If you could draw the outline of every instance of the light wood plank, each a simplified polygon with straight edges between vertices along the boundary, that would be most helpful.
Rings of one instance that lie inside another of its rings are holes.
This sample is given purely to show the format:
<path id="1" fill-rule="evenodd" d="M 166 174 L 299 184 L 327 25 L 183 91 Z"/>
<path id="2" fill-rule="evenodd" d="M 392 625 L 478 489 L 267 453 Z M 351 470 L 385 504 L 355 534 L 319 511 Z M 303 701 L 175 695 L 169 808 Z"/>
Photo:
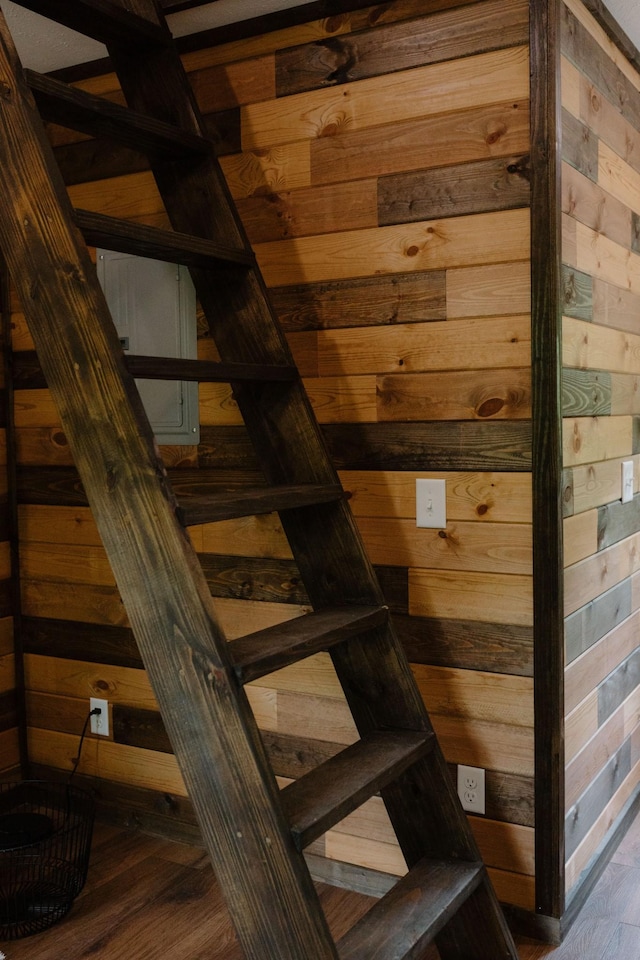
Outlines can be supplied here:
<path id="1" fill-rule="evenodd" d="M 600 152 L 597 184 L 568 163 L 562 163 L 562 208 L 564 213 L 569 215 L 619 244 L 629 246 L 631 242 L 632 232 L 632 208 L 623 194 L 631 189 L 630 174 L 640 180 L 640 176 L 613 154 L 606 145 L 599 141 Z M 616 166 L 604 158 L 602 151 L 607 151 L 617 162 Z"/>
<path id="2" fill-rule="evenodd" d="M 249 556 L 284 559 L 290 559 L 292 554 L 277 513 L 253 517 L 249 517 L 203 525 L 201 529 L 202 550 L 206 553 L 230 554 L 236 556 Z"/>
<path id="3" fill-rule="evenodd" d="M 578 221 L 573 221 L 575 225 L 575 261 L 567 261 L 582 271 L 636 294 L 640 293 L 640 257 L 626 248 L 610 240 Z"/>
<path id="4" fill-rule="evenodd" d="M 533 776 L 534 758 L 534 744 L 533 729 L 525 726 L 499 724 L 434 714 L 432 717 L 433 725 L 448 762 L 476 766 L 526 776 Z"/>
<path id="5" fill-rule="evenodd" d="M 563 419 L 563 460 L 565 467 L 575 465 L 629 456 L 633 454 L 633 422 L 631 416 L 598 418 L 594 417 L 568 418 Z"/>
<path id="6" fill-rule="evenodd" d="M 447 315 L 449 319 L 469 317 L 527 314 L 530 310 L 530 263 L 526 260 L 506 263 L 475 266 L 468 266 L 448 270 L 446 277 L 446 293 Z"/>
<path id="7" fill-rule="evenodd" d="M 469 370 L 523 367 L 528 365 L 530 358 L 530 318 L 526 316 L 482 319 L 482 337 L 478 339 L 478 321 L 467 319 L 385 327 L 324 330 L 318 332 L 318 361 L 321 376 L 354 375 L 374 372 L 381 373 L 432 371 L 447 369 Z M 476 339 L 477 350 L 469 351 L 469 341 Z"/>
<path id="8" fill-rule="evenodd" d="M 477 620 L 487 622 L 508 623 L 526 626 L 532 624 L 532 582 L 529 576 L 491 573 L 467 572 L 463 580 L 456 571 L 410 569 L 409 574 L 409 613 L 416 616 Z"/>
<path id="9" fill-rule="evenodd" d="M 74 185 L 69 188 L 69 196 L 74 207 L 119 218 L 135 220 L 159 227 L 171 228 L 160 196 L 150 171 L 138 172 L 101 181 L 92 181 L 87 183 Z"/>
<path id="10" fill-rule="evenodd" d="M 640 761 L 632 769 L 614 796 L 602 812 L 590 831 L 566 864 L 566 887 L 569 892 L 578 881 L 583 870 L 597 850 L 637 786 L 640 769 Z"/>
<path id="11" fill-rule="evenodd" d="M 598 146 L 598 181 L 602 188 L 618 199 L 629 208 L 637 213 L 640 209 L 640 174 L 636 171 L 620 157 L 604 142 L 600 140 Z"/>
<path id="12" fill-rule="evenodd" d="M 309 141 L 311 156 L 311 177 L 313 185 L 352 181 L 362 177 L 364 169 L 368 176 L 381 176 L 421 169 L 431 169 L 496 157 L 522 156 L 530 149 L 528 99 L 462 109 L 452 114 L 448 113 L 391 123 L 382 128 L 374 127 Z M 429 142 L 429 151 L 425 154 L 424 143 Z"/>
<path id="13" fill-rule="evenodd" d="M 602 48 L 607 57 L 617 66 L 638 90 L 640 90 L 640 75 L 584 5 L 580 0 L 564 0 L 565 4 L 577 19 Z"/>
<path id="14" fill-rule="evenodd" d="M 456 521 L 449 522 L 444 530 L 423 528 L 417 528 L 412 520 L 377 517 L 373 518 L 360 517 L 357 522 L 372 563 L 412 567 L 426 567 L 430 569 L 476 571 L 480 573 L 530 574 L 532 561 L 531 528 L 528 524 L 497 524 Z"/>
<path id="15" fill-rule="evenodd" d="M 446 481 L 447 518 L 452 521 L 468 521 L 526 523 L 531 522 L 531 476 L 525 473 L 469 473 L 398 471 L 339 471 L 344 488 L 350 493 L 350 507 L 357 517 L 402 517 L 415 520 L 416 479 L 440 479 Z"/>
<path id="16" fill-rule="evenodd" d="M 569 317 L 564 317 L 562 338 L 563 346 L 563 362 L 566 367 L 573 367 L 581 369 L 605 369 L 610 371 L 631 374 L 640 373 L 640 336 L 626 331 L 611 328 Z"/>
<path id="17" fill-rule="evenodd" d="M 565 754 L 567 765 L 580 753 L 596 733 L 598 729 L 598 699 L 596 691 L 592 691 L 575 709 L 568 714 L 565 720 Z"/>
<path id="18" fill-rule="evenodd" d="M 568 518 L 563 521 L 563 535 L 564 565 L 568 566 L 596 553 L 598 548 L 598 513 L 596 509 L 583 513 L 578 513 Z"/>
<path id="19" fill-rule="evenodd" d="M 640 570 L 640 534 L 635 534 L 596 554 L 565 569 L 565 617 L 615 585 Z"/>
<path id="20" fill-rule="evenodd" d="M 579 752 L 571 758 L 566 767 L 565 780 L 565 810 L 569 810 L 593 781 L 613 755 L 621 746 L 625 738 L 624 721 L 624 708 L 622 704 L 594 733 Z M 636 691 L 629 699 L 637 705 L 640 692 Z"/>
<path id="21" fill-rule="evenodd" d="M 517 725 L 533 728 L 533 679 L 528 677 L 517 677 L 509 675 L 432 666 L 413 663 L 412 669 L 422 695 L 430 711 L 441 716 L 453 716 L 472 721 L 478 720 L 508 725 Z"/>
<path id="22" fill-rule="evenodd" d="M 453 371 L 433 373 L 390 375 L 378 378 L 377 403 L 377 419 L 381 421 L 459 420 L 464 419 L 531 419 L 531 376 L 529 367 L 511 370 Z"/>
<path id="23" fill-rule="evenodd" d="M 571 663 L 565 670 L 565 709 L 569 712 L 573 709 L 599 685 L 636 647 L 638 631 L 640 624 L 640 613 L 636 612 L 612 630 Z"/>
<path id="24" fill-rule="evenodd" d="M 272 145 L 335 135 L 342 132 L 364 129 L 386 123 L 391 116 L 398 121 L 442 112 L 442 103 L 446 102 L 448 111 L 502 102 L 507 89 L 514 99 L 526 99 L 529 94 L 528 49 L 524 45 L 466 58 L 462 60 L 429 65 L 331 88 L 303 93 L 264 103 L 248 105 L 242 109 L 242 149 L 266 148 Z"/>
<path id="25" fill-rule="evenodd" d="M 115 588 L 92 585 L 22 580 L 21 585 L 21 596 L 24 614 L 28 616 L 75 620 L 90 623 L 128 626 L 128 620 L 120 596 Z"/>
<path id="26" fill-rule="evenodd" d="M 20 555 L 21 575 L 25 580 L 57 582 L 67 584 L 84 584 L 115 587 L 115 580 L 103 546 L 89 546 L 82 544 L 42 544 L 36 543 L 23 543 Z"/>
<path id="27" fill-rule="evenodd" d="M 257 193 L 265 192 L 276 193 L 285 190 L 307 187 L 311 184 L 311 165 L 310 146 L 308 141 L 300 141 L 253 152 L 249 151 L 220 158 L 220 164 L 233 197 L 237 200 L 250 197 Z"/>
<path id="28" fill-rule="evenodd" d="M 306 378 L 303 382 L 319 423 L 352 423 L 375 422 L 379 419 L 377 403 L 376 378 L 372 376 L 330 376 L 314 379 Z"/>
<path id="29" fill-rule="evenodd" d="M 279 286 L 373 275 L 377 273 L 399 273 L 476 265 L 507 260 L 521 261 L 529 258 L 529 210 L 513 210 L 404 224 L 257 244 L 254 250 L 268 286 Z"/>
<path id="30" fill-rule="evenodd" d="M 609 503 L 621 498 L 621 468 L 622 458 L 574 466 L 572 470 L 573 494 L 574 509 L 575 513 L 585 512 L 595 507 Z M 634 462 L 634 476 L 638 473 L 640 466 L 640 456 L 636 455 L 631 458 Z M 638 483 L 638 476 L 634 477 L 634 488 Z"/>
<path id="31" fill-rule="evenodd" d="M 276 96 L 275 58 L 271 54 L 244 59 L 241 63 L 208 64 L 199 66 L 191 70 L 189 80 L 196 97 L 199 108 L 203 115 L 231 109 L 239 105 L 259 102 Z"/>
<path id="32" fill-rule="evenodd" d="M 581 114 L 581 72 L 565 56 L 561 56 L 561 86 L 562 106 L 572 114 L 576 119 L 582 119 Z"/>

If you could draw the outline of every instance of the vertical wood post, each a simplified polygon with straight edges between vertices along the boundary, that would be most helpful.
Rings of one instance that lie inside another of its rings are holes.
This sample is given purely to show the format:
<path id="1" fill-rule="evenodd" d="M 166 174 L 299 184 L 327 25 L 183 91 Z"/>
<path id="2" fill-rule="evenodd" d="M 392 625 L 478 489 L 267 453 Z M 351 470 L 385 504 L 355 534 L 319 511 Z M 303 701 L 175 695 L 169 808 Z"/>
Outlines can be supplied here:
<path id="1" fill-rule="evenodd" d="M 531 109 L 531 169 L 532 393 L 534 654 L 536 911 L 553 919 L 563 916 L 565 897 L 564 826 L 564 615 L 563 605 L 562 516 L 561 306 L 560 99 L 559 0 L 530 0 Z"/>

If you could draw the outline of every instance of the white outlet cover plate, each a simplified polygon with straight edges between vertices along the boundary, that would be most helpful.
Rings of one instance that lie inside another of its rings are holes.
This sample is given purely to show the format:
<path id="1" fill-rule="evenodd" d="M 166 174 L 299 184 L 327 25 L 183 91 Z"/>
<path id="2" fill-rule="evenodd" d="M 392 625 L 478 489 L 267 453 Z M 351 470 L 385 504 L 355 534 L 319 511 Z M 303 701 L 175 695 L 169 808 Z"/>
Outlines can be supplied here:
<path id="1" fill-rule="evenodd" d="M 459 764 L 457 768 L 457 790 L 463 809 L 469 812 L 484 815 L 485 811 L 485 768 L 478 768 Z"/>
<path id="2" fill-rule="evenodd" d="M 109 737 L 109 706 L 107 700 L 96 698 L 90 698 L 90 709 L 91 711 L 97 708 L 101 709 L 101 714 L 97 715 L 91 716 L 91 732 L 98 735 Z"/>
<path id="3" fill-rule="evenodd" d="M 446 527 L 446 481 L 438 479 L 416 479 L 416 527 L 443 529 Z"/>

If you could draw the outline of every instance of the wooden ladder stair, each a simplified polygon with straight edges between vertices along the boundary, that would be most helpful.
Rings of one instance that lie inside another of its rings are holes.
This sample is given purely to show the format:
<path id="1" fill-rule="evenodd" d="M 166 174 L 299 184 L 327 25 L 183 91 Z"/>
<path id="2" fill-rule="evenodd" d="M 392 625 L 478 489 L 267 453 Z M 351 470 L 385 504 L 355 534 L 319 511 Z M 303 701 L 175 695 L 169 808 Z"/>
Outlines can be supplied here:
<path id="1" fill-rule="evenodd" d="M 168 731 L 246 957 L 261 960 L 395 960 L 420 957 L 434 938 L 443 960 L 513 960 L 517 954 L 431 726 L 286 343 L 272 315 L 259 272 L 203 126 L 183 68 L 158 5 L 152 0 L 18 0 L 19 4 L 105 43 L 128 103 L 127 109 L 22 69 L 5 21 L 0 13 L 0 243 L 16 287 Z M 278 510 L 314 611 L 303 618 L 227 643 L 217 622 L 210 594 L 183 525 Z M 224 491 L 203 477 L 203 493 L 177 506 L 132 376 L 230 381 L 267 483 L 262 489 Z M 188 264 L 222 362 L 218 363 L 133 357 L 125 360 L 85 242 Z M 246 682 L 321 650 L 329 650 L 361 739 L 284 790 L 278 791 L 243 686 Z M 337 945 L 331 937 L 301 850 L 378 791 L 383 798 L 410 870 Z M 174 232 L 156 230 L 72 209 L 39 115 L 93 135 L 108 136 L 147 153 Z"/>

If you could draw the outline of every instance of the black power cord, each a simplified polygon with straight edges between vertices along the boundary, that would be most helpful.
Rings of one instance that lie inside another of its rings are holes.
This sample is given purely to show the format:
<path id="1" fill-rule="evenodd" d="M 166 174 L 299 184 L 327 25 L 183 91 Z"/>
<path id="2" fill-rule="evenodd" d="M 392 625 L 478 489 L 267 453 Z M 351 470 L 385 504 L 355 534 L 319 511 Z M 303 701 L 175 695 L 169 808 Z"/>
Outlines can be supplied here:
<path id="1" fill-rule="evenodd" d="M 70 783 L 77 770 L 81 757 L 81 753 L 84 740 L 91 717 L 95 715 L 99 716 L 102 712 L 101 708 L 97 707 L 89 712 L 85 720 L 80 739 L 77 756 L 74 760 L 73 766 L 67 782 Z"/>

